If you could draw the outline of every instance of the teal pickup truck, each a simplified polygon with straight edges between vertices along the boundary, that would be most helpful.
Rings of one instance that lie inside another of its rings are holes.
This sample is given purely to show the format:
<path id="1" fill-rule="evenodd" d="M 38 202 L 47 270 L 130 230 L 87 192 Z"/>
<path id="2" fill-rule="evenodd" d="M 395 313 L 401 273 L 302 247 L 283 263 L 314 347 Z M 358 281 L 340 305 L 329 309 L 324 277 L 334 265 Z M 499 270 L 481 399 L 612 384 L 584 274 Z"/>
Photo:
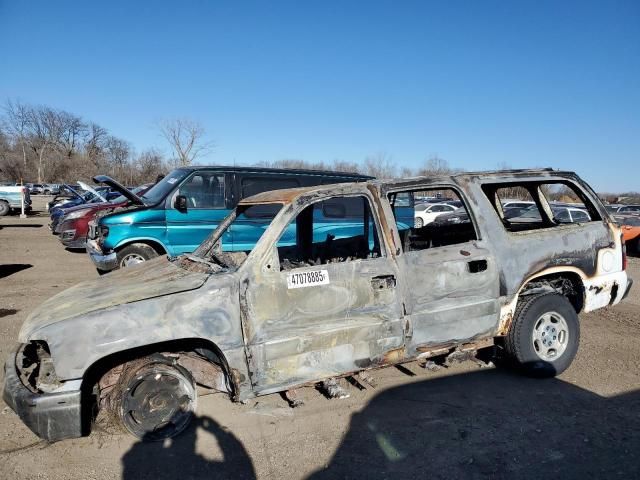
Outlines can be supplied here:
<path id="1" fill-rule="evenodd" d="M 29 189 L 23 186 L 0 186 L 0 216 L 8 215 L 13 210 L 21 210 L 23 200 L 24 198 L 24 211 L 27 212 L 31 210 L 31 203 Z"/>
<path id="2" fill-rule="evenodd" d="M 360 174 L 312 170 L 291 170 L 254 167 L 193 166 L 175 169 L 142 196 L 137 196 L 106 176 L 95 177 L 94 181 L 107 184 L 119 190 L 130 202 L 130 207 L 105 210 L 89 224 L 87 252 L 100 274 L 120 268 L 143 262 L 159 255 L 167 254 L 173 256 L 193 252 L 228 215 L 241 199 L 266 191 L 329 184 L 363 181 L 372 178 Z M 241 249 L 254 244 L 268 225 L 271 217 L 270 212 L 259 213 L 225 236 L 224 241 Z M 413 218 L 412 208 L 409 215 Z"/>

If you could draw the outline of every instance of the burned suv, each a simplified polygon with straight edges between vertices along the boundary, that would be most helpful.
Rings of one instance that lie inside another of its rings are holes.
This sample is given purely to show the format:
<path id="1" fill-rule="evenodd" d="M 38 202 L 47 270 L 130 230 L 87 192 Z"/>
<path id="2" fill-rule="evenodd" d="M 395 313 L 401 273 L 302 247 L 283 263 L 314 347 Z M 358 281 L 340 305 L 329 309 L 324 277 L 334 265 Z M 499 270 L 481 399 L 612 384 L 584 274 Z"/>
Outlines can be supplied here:
<path id="1" fill-rule="evenodd" d="M 193 254 L 160 258 L 70 288 L 44 303 L 27 318 L 19 334 L 20 345 L 7 362 L 4 399 L 34 432 L 50 441 L 87 434 L 96 411 L 107 410 L 131 433 L 147 440 L 177 435 L 189 422 L 197 405 L 197 387 L 226 392 L 236 401 L 358 374 L 365 370 L 411 361 L 442 360 L 488 352 L 530 375 L 555 376 L 570 366 L 578 348 L 580 332 L 578 314 L 618 303 L 629 292 L 624 245 L 620 232 L 593 191 L 575 173 L 546 170 L 523 170 L 316 186 L 265 192 L 244 199 Z M 444 195 L 461 201 L 468 214 L 449 222 L 432 222 L 420 228 L 399 228 L 395 215 L 416 195 Z M 572 191 L 590 217 L 584 223 L 565 223 L 553 215 L 549 197 L 558 191 Z M 501 200 L 515 196 L 534 203 L 541 214 L 526 222 L 511 222 L 505 217 Z M 264 230 L 258 241 L 242 236 L 257 225 Z"/>

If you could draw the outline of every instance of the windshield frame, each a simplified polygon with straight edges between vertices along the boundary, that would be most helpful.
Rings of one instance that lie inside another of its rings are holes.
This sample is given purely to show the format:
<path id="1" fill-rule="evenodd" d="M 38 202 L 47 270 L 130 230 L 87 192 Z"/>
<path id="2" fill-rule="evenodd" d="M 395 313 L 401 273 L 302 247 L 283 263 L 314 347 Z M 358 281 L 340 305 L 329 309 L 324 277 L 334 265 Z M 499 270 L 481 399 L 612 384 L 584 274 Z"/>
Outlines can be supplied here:
<path id="1" fill-rule="evenodd" d="M 268 232 L 273 226 L 276 221 L 290 204 L 279 202 L 257 202 L 255 203 L 243 203 L 236 205 L 225 218 L 198 247 L 191 255 L 204 260 L 209 261 L 216 252 L 222 252 L 220 243 L 220 239 L 230 226 L 238 217 L 240 210 L 244 211 L 252 207 L 260 205 L 279 205 L 280 207 L 276 214 L 272 218 L 264 232 L 257 240 L 254 247 L 248 255 L 249 256 L 255 251 L 257 246 L 262 242 Z"/>

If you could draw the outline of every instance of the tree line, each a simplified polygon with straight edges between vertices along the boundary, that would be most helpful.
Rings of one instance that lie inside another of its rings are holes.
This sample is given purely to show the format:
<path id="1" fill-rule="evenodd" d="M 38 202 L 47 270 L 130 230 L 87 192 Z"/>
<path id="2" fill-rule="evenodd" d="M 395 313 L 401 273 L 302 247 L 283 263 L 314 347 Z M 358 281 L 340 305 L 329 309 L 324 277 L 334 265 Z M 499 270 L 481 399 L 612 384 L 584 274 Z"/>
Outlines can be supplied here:
<path id="1" fill-rule="evenodd" d="M 15 100 L 7 100 L 0 111 L 0 175 L 2 179 L 20 182 L 57 183 L 87 180 L 98 174 L 106 174 L 129 186 L 154 181 L 159 174 L 165 174 L 174 167 L 192 164 L 211 150 L 213 144 L 207 140 L 205 130 L 199 123 L 189 119 L 177 119 L 163 120 L 156 125 L 160 135 L 167 143 L 171 151 L 171 156 L 167 158 L 159 148 L 152 148 L 137 153 L 131 143 L 110 133 L 107 129 L 96 123 L 64 110 L 42 105 L 34 105 Z M 418 168 L 412 169 L 400 165 L 387 153 L 381 152 L 367 157 L 361 162 L 338 160 L 323 162 L 315 162 L 293 159 L 259 162 L 258 166 L 277 168 L 294 168 L 328 170 L 366 174 L 378 178 L 387 178 L 447 174 L 462 170 L 450 167 L 447 161 L 436 156 L 426 158 Z"/>
<path id="2" fill-rule="evenodd" d="M 19 101 L 7 100 L 0 112 L 0 175 L 3 179 L 19 182 L 53 183 L 74 182 L 78 179 L 87 180 L 97 174 L 106 174 L 128 185 L 134 185 L 152 181 L 175 166 L 188 165 L 206 152 L 210 145 L 204 141 L 204 129 L 196 122 L 185 119 L 164 120 L 157 125 L 159 133 L 165 138 L 171 148 L 173 156 L 167 159 L 159 148 L 152 148 L 136 153 L 131 143 L 112 134 L 101 125 L 64 110 L 42 105 L 33 105 Z"/>

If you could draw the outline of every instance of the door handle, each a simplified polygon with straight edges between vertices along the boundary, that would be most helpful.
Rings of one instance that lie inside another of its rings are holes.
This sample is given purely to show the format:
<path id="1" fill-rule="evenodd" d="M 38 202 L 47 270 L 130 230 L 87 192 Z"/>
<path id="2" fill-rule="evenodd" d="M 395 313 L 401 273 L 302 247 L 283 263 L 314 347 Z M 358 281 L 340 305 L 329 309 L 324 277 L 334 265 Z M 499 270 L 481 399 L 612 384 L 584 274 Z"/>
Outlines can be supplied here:
<path id="1" fill-rule="evenodd" d="M 382 275 L 380 276 L 376 276 L 371 279 L 371 283 L 374 290 L 379 290 L 389 288 L 396 288 L 396 277 L 393 275 Z"/>
<path id="2" fill-rule="evenodd" d="M 482 259 L 480 260 L 473 260 L 468 262 L 468 268 L 470 273 L 478 273 L 484 271 L 486 271 L 488 266 L 487 261 L 486 259 Z"/>

